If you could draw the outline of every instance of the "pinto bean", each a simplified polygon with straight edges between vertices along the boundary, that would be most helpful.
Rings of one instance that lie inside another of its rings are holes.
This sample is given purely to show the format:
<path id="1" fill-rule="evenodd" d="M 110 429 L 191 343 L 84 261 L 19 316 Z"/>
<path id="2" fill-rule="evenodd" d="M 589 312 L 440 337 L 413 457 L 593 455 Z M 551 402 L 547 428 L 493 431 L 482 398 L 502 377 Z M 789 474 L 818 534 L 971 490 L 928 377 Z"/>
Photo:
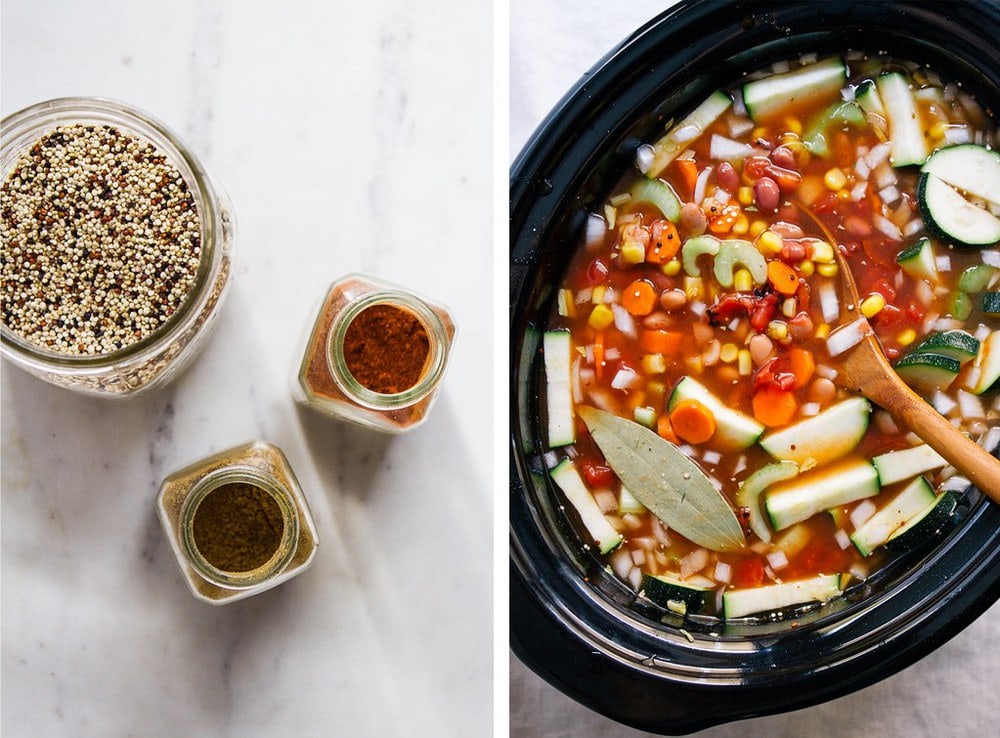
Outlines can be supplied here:
<path id="1" fill-rule="evenodd" d="M 679 225 L 690 235 L 700 235 L 706 230 L 708 222 L 705 214 L 698 205 L 689 202 L 684 204 L 681 209 L 679 217 Z"/>
<path id="2" fill-rule="evenodd" d="M 804 237 L 804 231 L 799 225 L 785 221 L 778 221 L 769 226 L 769 229 L 784 239 L 796 239 Z"/>
<path id="3" fill-rule="evenodd" d="M 754 199 L 758 207 L 762 212 L 769 213 L 774 213 L 777 209 L 779 203 L 780 191 L 777 183 L 772 179 L 766 176 L 759 179 L 753 185 Z"/>
<path id="4" fill-rule="evenodd" d="M 748 347 L 753 363 L 758 366 L 762 365 L 770 356 L 773 350 L 773 345 L 771 340 L 764 334 L 756 334 L 750 338 Z"/>
<path id="5" fill-rule="evenodd" d="M 728 162 L 721 162 L 716 169 L 716 180 L 717 184 L 729 193 L 734 194 L 738 188 L 740 183 L 739 177 L 732 165 Z"/>
<path id="6" fill-rule="evenodd" d="M 671 311 L 681 308 L 687 304 L 687 297 L 684 291 L 679 289 L 673 289 L 671 290 L 664 290 L 660 295 L 660 303 L 664 310 Z"/>

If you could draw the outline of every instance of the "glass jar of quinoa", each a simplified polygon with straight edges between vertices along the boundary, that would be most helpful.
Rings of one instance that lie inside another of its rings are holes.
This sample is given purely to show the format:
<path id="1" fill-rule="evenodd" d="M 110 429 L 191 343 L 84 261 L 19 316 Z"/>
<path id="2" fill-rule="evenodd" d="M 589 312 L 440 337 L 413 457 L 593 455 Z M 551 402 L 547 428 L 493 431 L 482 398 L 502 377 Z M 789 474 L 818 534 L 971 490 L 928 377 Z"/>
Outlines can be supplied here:
<path id="1" fill-rule="evenodd" d="M 426 300 L 409 291 L 365 276 L 353 274 L 334 282 L 325 296 L 310 333 L 292 391 L 298 401 L 325 414 L 382 432 L 399 433 L 411 429 L 424 422 L 436 396 L 439 384 L 445 372 L 455 328 L 450 312 L 445 307 Z"/>
<path id="2" fill-rule="evenodd" d="M 230 279 L 235 227 L 231 203 L 175 134 L 146 114 L 122 103 L 96 98 L 65 98 L 39 103 L 2 120 L 0 250 L 0 328 L 3 357 L 44 380 L 69 389 L 98 396 L 126 397 L 162 386 L 178 375 L 200 348 L 213 323 Z"/>

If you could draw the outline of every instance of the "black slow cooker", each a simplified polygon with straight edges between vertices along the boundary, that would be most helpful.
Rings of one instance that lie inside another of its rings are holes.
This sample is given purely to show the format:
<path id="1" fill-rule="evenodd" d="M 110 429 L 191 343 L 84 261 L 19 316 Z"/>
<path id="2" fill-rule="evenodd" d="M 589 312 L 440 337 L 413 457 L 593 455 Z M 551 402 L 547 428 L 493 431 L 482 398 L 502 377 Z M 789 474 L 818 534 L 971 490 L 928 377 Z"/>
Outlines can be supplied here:
<path id="1" fill-rule="evenodd" d="M 596 65 L 548 116 L 512 166 L 510 197 L 510 429 L 510 639 L 514 654 L 548 682 L 593 710 L 636 728 L 675 735 L 732 720 L 801 708 L 846 694 L 896 673 L 954 636 L 1000 598 L 1000 509 L 972 490 L 953 530 L 929 550 L 916 551 L 875 574 L 859 592 L 793 620 L 767 620 L 751 625 L 673 623 L 606 572 L 559 508 L 559 500 L 545 472 L 544 435 L 539 421 L 540 341 L 564 267 L 583 233 L 586 218 L 633 162 L 638 142 L 651 140 L 669 119 L 690 109 L 715 89 L 734 85 L 746 72 L 808 52 L 878 51 L 920 62 L 961 83 L 997 114 L 1000 102 L 1000 6 L 995 2 L 748 2 L 729 0 L 685 0 L 641 28 Z"/>

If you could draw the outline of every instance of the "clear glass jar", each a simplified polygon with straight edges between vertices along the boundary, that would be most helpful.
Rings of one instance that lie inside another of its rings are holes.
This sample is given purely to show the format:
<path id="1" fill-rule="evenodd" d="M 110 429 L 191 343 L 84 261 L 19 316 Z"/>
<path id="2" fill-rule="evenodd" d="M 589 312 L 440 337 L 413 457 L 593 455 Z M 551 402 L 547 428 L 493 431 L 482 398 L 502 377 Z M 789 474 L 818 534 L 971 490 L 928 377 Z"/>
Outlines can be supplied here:
<path id="1" fill-rule="evenodd" d="M 213 605 L 226 604 L 269 589 L 299 574 L 311 565 L 319 542 L 310 508 L 287 459 L 280 449 L 268 443 L 255 441 L 222 452 L 194 463 L 173 473 L 163 481 L 157 500 L 158 514 L 179 565 L 194 596 Z M 248 551 L 251 534 L 266 533 L 266 540 L 258 541 L 258 551 Z M 213 493 L 223 496 L 221 502 L 214 501 L 208 511 L 206 501 Z M 229 563 L 238 554 L 249 561 L 243 565 Z M 241 492 L 241 499 L 234 501 L 224 496 Z M 268 525 L 262 525 L 260 517 L 269 512 Z M 213 520 L 209 515 L 225 516 L 225 520 Z M 280 520 L 280 536 L 273 530 Z M 254 495 L 257 500 L 246 500 L 247 493 Z"/>
<path id="2" fill-rule="evenodd" d="M 77 124 L 107 125 L 156 145 L 180 172 L 192 195 L 201 220 L 201 254 L 195 282 L 179 308 L 153 332 L 141 340 L 110 353 L 78 356 L 52 351 L 32 343 L 0 324 L 0 353 L 9 361 L 45 381 L 87 394 L 117 397 L 131 396 L 164 385 L 177 376 L 202 347 L 216 317 L 232 273 L 231 263 L 236 230 L 232 207 L 225 193 L 216 186 L 195 157 L 168 128 L 148 115 L 122 103 L 98 98 L 65 98 L 39 103 L 2 119 L 2 147 L 0 151 L 0 180 L 4 180 L 35 142 L 58 127 Z"/>
<path id="3" fill-rule="evenodd" d="M 353 273 L 341 279 L 331 286 L 320 308 L 307 342 L 294 387 L 294 394 L 301 403 L 334 417 L 384 432 L 397 433 L 411 429 L 424 422 L 435 399 L 439 385 L 446 369 L 455 328 L 450 312 L 443 306 L 433 303 L 397 286 Z M 427 335 L 427 354 L 415 383 L 394 392 L 379 392 L 365 385 L 352 373 L 344 348 L 348 332 L 355 320 L 369 309 L 378 306 L 392 308 L 416 319 Z"/>

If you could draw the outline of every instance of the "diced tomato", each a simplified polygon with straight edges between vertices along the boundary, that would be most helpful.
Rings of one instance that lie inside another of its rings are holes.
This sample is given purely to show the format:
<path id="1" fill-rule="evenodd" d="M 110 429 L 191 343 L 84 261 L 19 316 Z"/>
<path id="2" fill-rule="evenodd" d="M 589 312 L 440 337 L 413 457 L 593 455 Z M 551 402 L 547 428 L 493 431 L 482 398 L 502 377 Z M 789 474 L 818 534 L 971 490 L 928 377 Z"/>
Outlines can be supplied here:
<path id="1" fill-rule="evenodd" d="M 918 323 L 922 322 L 925 316 L 926 312 L 922 306 L 912 300 L 906 310 L 906 318 L 914 323 Z"/>
<path id="2" fill-rule="evenodd" d="M 836 192 L 826 192 L 818 197 L 813 203 L 812 209 L 815 213 L 822 214 L 831 212 L 838 203 Z"/>
<path id="3" fill-rule="evenodd" d="M 762 560 L 756 556 L 748 556 L 740 559 L 733 565 L 733 584 L 737 587 L 754 587 L 759 586 L 763 583 L 764 575 L 764 566 Z"/>
<path id="4" fill-rule="evenodd" d="M 588 266 L 586 272 L 587 283 L 592 286 L 603 284 L 607 278 L 610 272 L 608 265 L 600 258 L 595 258 Z"/>
<path id="5" fill-rule="evenodd" d="M 891 302 L 896 298 L 897 293 L 894 287 L 887 278 L 883 277 L 877 280 L 873 285 L 872 290 L 880 293 L 884 296 L 887 303 Z"/>
<path id="6" fill-rule="evenodd" d="M 615 478 L 615 475 L 611 468 L 602 465 L 590 464 L 583 465 L 584 476 L 588 485 L 592 488 L 606 487 L 612 484 Z"/>
<path id="7" fill-rule="evenodd" d="M 887 327 L 892 325 L 900 320 L 903 314 L 901 310 L 896 305 L 887 304 L 873 319 L 876 326 L 883 327 Z"/>
<path id="8" fill-rule="evenodd" d="M 844 552 L 837 546 L 828 540 L 820 539 L 812 539 L 795 558 L 793 563 L 804 571 L 820 574 L 840 571 L 844 565 Z"/>
<path id="9" fill-rule="evenodd" d="M 767 169 L 771 164 L 770 159 L 766 157 L 756 156 L 751 156 L 745 162 L 743 172 L 746 177 L 752 181 L 758 179 L 764 175 Z"/>

